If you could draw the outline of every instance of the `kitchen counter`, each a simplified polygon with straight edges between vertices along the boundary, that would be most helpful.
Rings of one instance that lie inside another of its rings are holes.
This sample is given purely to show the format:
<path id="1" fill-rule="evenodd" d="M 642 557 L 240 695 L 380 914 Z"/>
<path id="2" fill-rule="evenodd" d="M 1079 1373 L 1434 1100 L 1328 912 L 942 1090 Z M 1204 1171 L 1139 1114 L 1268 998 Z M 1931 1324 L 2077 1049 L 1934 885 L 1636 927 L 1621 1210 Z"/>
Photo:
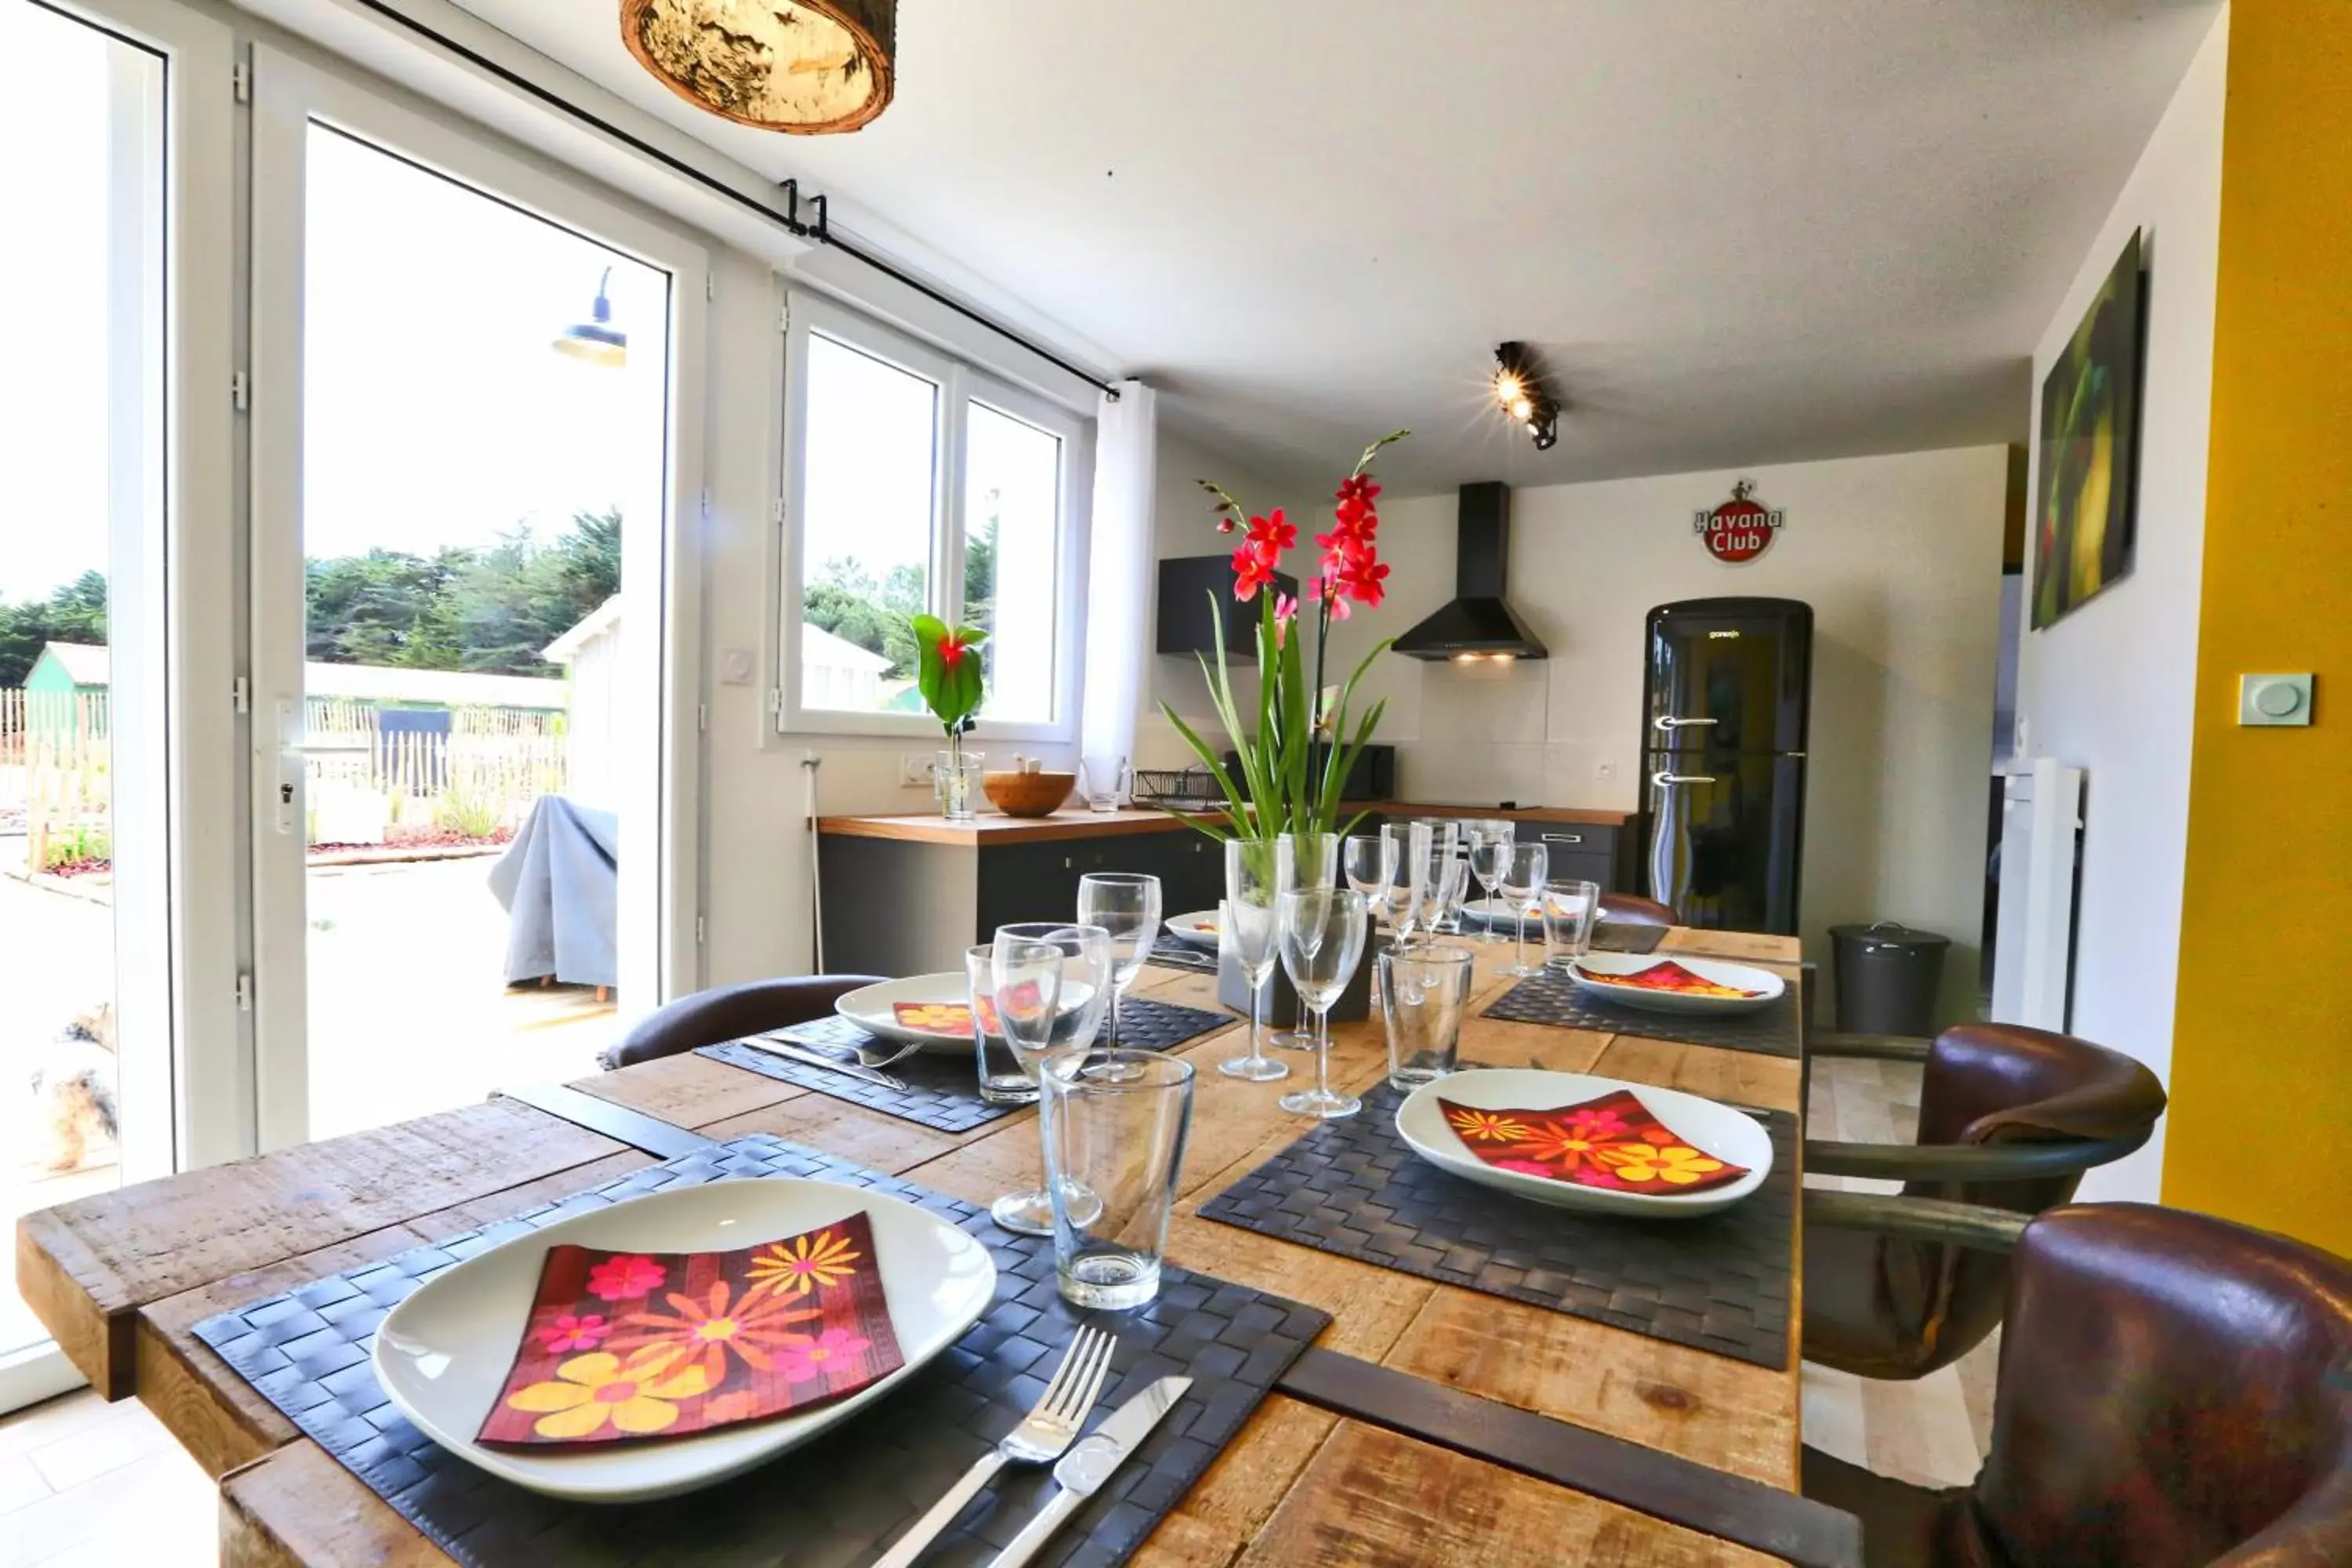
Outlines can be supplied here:
<path id="1" fill-rule="evenodd" d="M 824 835 L 971 847 L 1076 840 L 1166 831 L 1189 831 L 1189 825 L 1166 812 L 1150 808 L 1132 808 L 1108 813 L 1066 807 L 1045 817 L 1016 817 L 991 812 L 961 823 L 935 815 L 876 815 L 824 816 L 817 819 L 818 831 Z M 1555 822 L 1620 827 L 1631 818 L 1631 813 L 1591 808 L 1499 807 L 1398 802 L 1348 803 L 1346 809 L 1418 816 L 1491 817 L 1526 822 Z"/>

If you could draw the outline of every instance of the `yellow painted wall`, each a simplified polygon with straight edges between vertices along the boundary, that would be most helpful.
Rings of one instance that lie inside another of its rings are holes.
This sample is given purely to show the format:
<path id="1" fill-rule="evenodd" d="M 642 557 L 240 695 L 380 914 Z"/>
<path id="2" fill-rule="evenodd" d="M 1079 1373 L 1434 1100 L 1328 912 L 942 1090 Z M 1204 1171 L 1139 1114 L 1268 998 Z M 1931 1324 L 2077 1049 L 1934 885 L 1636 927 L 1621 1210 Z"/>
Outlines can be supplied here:
<path id="1" fill-rule="evenodd" d="M 2164 1199 L 2352 1253 L 2352 5 L 2344 0 L 2233 0 L 2229 44 L 2207 527 L 2181 949 L 2164 1183 Z M 2305 670 L 2317 674 L 2314 727 L 2262 729 L 2236 725 L 2238 675 Z"/>

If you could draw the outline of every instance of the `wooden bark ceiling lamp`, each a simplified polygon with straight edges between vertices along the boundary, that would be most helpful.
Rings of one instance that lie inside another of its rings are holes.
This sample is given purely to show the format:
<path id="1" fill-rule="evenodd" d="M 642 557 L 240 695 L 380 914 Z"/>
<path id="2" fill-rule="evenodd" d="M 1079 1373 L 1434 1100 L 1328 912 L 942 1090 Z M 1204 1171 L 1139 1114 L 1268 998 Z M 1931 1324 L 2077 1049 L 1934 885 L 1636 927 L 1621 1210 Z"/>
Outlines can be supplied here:
<path id="1" fill-rule="evenodd" d="M 646 68 L 697 107 L 742 124 L 798 134 L 855 132 L 877 117 L 891 101 L 897 0 L 620 0 L 620 26 L 625 46 Z"/>

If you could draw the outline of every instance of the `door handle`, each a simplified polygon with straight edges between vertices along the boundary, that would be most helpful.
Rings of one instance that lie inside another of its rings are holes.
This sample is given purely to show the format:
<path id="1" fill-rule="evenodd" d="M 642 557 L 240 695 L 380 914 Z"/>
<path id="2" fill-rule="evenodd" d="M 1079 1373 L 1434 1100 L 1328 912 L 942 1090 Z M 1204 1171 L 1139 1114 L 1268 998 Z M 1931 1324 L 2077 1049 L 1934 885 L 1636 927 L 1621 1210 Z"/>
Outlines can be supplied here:
<path id="1" fill-rule="evenodd" d="M 1718 723 L 1718 719 L 1708 717 L 1682 717 L 1664 715 L 1654 720 L 1654 727 L 1663 731 L 1670 732 L 1680 728 L 1696 726 L 1713 726 Z"/>
<path id="2" fill-rule="evenodd" d="M 1717 782 L 1714 775 L 1679 774 L 1662 771 L 1652 775 L 1652 784 L 1662 787 L 1682 784 L 1713 784 Z"/>
<path id="3" fill-rule="evenodd" d="M 1583 843 L 1583 836 L 1580 834 L 1545 833 L 1540 836 L 1544 842 L 1577 845 Z"/>

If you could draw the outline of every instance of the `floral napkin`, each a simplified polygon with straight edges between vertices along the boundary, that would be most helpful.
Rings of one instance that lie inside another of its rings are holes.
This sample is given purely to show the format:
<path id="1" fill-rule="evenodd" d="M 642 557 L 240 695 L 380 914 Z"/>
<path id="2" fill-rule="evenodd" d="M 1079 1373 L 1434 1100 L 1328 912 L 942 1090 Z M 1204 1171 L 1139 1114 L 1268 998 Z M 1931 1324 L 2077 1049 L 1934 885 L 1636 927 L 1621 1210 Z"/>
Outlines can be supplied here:
<path id="1" fill-rule="evenodd" d="M 946 1036 L 970 1037 L 973 1029 L 973 1008 L 964 1003 L 940 1002 L 912 1003 L 901 1002 L 893 1005 L 895 1019 L 901 1027 Z M 983 996 L 979 1001 L 980 1016 L 991 1035 L 1002 1034 L 992 1000 Z"/>
<path id="2" fill-rule="evenodd" d="M 497 1403 L 477 1438 L 490 1447 L 546 1447 L 680 1436 L 780 1415 L 858 1390 L 896 1371 L 904 1363 L 887 1312 L 868 1221 L 863 1213 L 813 1231 L 738 1251 L 684 1254 L 617 1253 L 562 1245 L 549 1251 L 522 1342 Z"/>
<path id="3" fill-rule="evenodd" d="M 1549 1110 L 1485 1110 L 1438 1100 L 1447 1122 L 1465 1148 L 1489 1166 L 1580 1185 L 1648 1194 L 1691 1193 L 1735 1181 L 1748 1173 L 1746 1169 L 1712 1157 L 1686 1142 L 1656 1119 L 1632 1091 L 1618 1090 L 1588 1102 Z"/>

